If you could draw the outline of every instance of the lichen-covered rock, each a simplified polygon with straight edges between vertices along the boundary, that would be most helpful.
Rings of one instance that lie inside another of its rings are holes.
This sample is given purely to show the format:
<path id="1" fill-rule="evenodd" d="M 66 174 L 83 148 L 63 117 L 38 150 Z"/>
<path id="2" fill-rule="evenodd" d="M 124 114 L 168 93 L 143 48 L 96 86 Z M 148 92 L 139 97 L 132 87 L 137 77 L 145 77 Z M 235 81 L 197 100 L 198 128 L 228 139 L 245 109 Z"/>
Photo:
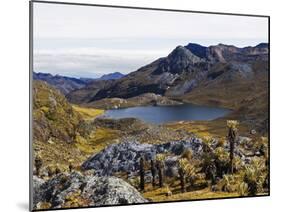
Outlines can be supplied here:
<path id="1" fill-rule="evenodd" d="M 121 179 L 114 177 L 101 177 L 93 175 L 89 175 L 85 176 L 77 172 L 73 172 L 71 173 L 63 173 L 56 175 L 48 181 L 44 182 L 40 179 L 36 177 L 34 179 L 33 201 L 34 209 L 40 209 L 41 205 L 47 205 L 41 203 L 47 203 L 52 206 L 49 208 L 81 207 L 94 206 L 111 205 L 141 203 L 147 202 L 147 200 L 133 187 Z"/>
<path id="2" fill-rule="evenodd" d="M 91 204 L 98 206 L 107 205 L 129 204 L 136 203 L 143 203 L 148 201 L 133 187 L 121 179 L 116 177 L 87 177 L 87 184 L 83 191 L 83 195 L 92 200 Z"/>
<path id="3" fill-rule="evenodd" d="M 33 178 L 32 183 L 33 181 L 33 198 L 34 202 L 39 203 L 42 198 L 41 199 L 42 193 L 40 193 L 41 189 L 40 191 L 41 184 L 42 186 L 45 182 L 44 180 L 34 175 Z"/>
<path id="4" fill-rule="evenodd" d="M 90 169 L 94 169 L 96 174 L 102 176 L 109 176 L 116 172 L 137 172 L 139 169 L 139 162 L 141 155 L 148 161 L 156 158 L 156 154 L 169 153 L 176 156 L 180 156 L 182 153 L 188 149 L 192 150 L 194 153 L 194 157 L 199 157 L 203 152 L 203 145 L 201 140 L 197 138 L 192 137 L 185 140 L 169 142 L 161 144 L 150 144 L 140 143 L 136 141 L 127 141 L 117 144 L 113 144 L 109 146 L 100 152 L 94 155 L 83 163 L 82 167 L 86 170 Z M 170 165 L 172 162 L 172 166 L 166 166 L 167 172 L 171 173 L 175 173 L 175 170 L 172 170 L 172 167 L 175 166 L 175 157 L 173 163 L 169 158 Z"/>

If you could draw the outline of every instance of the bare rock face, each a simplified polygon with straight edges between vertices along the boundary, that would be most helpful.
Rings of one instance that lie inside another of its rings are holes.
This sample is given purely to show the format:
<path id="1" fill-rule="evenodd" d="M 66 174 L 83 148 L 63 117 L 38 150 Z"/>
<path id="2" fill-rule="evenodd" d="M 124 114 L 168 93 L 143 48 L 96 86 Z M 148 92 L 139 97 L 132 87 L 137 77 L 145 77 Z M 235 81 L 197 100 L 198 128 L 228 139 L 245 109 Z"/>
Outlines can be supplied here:
<path id="1" fill-rule="evenodd" d="M 116 177 L 90 177 L 92 178 L 87 178 L 87 184 L 85 188 L 84 189 L 84 193 L 88 198 L 93 200 L 93 204 L 96 206 L 109 205 L 128 204 L 137 203 L 143 203 L 148 201 L 133 187 L 121 179 Z M 94 190 L 93 192 L 93 188 L 94 186 Z"/>
<path id="2" fill-rule="evenodd" d="M 127 141 L 117 144 L 113 144 L 109 146 L 100 152 L 94 155 L 83 163 L 82 167 L 86 170 L 91 169 L 95 170 L 95 174 L 102 176 L 109 176 L 116 172 L 120 172 L 137 173 L 139 169 L 139 161 L 142 156 L 147 160 L 155 160 L 156 154 L 163 153 L 169 153 L 177 157 L 181 155 L 185 150 L 190 149 L 194 153 L 194 157 L 199 157 L 203 152 L 203 145 L 200 139 L 192 137 L 186 140 L 171 142 L 160 144 L 150 144 L 140 143 L 136 141 Z M 175 166 L 175 159 L 170 158 L 165 166 L 168 172 L 174 172 L 169 169 Z"/>
<path id="3" fill-rule="evenodd" d="M 100 177 L 93 175 L 89 175 L 85 176 L 77 172 L 69 173 L 62 173 L 55 176 L 51 179 L 43 183 L 41 179 L 35 179 L 34 190 L 33 192 L 34 196 L 34 209 L 40 209 L 40 206 L 48 204 L 50 208 L 62 208 L 75 206 L 76 207 L 98 206 L 107 205 L 129 204 L 136 203 L 143 203 L 147 201 L 136 189 L 121 179 L 114 177 Z"/>
<path id="4" fill-rule="evenodd" d="M 188 49 L 182 46 L 178 46 L 164 59 L 163 59 L 153 73 L 154 74 L 161 74 L 167 72 L 174 74 L 181 74 L 184 72 L 190 72 L 197 69 L 197 67 L 202 66 L 199 64 L 205 62 L 205 60 L 199 57 L 194 54 Z"/>

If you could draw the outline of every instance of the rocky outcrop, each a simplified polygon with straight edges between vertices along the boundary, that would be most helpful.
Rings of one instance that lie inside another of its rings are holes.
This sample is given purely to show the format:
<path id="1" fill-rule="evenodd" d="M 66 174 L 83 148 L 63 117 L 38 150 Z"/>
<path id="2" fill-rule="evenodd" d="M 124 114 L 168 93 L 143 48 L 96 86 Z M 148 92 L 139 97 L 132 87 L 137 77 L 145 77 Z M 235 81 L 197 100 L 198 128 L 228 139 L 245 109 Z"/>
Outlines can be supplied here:
<path id="1" fill-rule="evenodd" d="M 122 204 L 143 203 L 147 201 L 136 189 L 121 179 L 114 177 L 100 177 L 89 174 L 85 176 L 77 172 L 70 173 L 62 173 L 55 176 L 42 184 L 42 180 L 34 179 L 34 188 L 33 192 L 34 198 L 34 209 L 40 209 L 41 203 L 48 203 L 49 207 L 56 209 L 57 208 L 74 207 L 100 206 L 105 205 L 117 205 Z"/>
<path id="2" fill-rule="evenodd" d="M 167 169 L 175 165 L 173 161 L 185 151 L 189 148 L 193 153 L 194 157 L 199 157 L 203 152 L 203 144 L 201 140 L 197 138 L 193 137 L 186 140 L 181 141 L 177 141 L 160 144 L 150 144 L 140 143 L 136 141 L 128 141 L 117 144 L 113 144 L 109 146 L 105 149 L 89 158 L 82 166 L 85 169 L 91 169 L 95 170 L 95 173 L 101 176 L 106 176 L 111 175 L 116 172 L 127 172 L 133 174 L 139 172 L 139 161 L 142 156 L 146 160 L 150 160 L 155 159 L 156 155 L 162 153 L 168 153 L 172 156 L 167 159 Z"/>
<path id="3" fill-rule="evenodd" d="M 83 104 L 88 107 L 98 108 L 103 109 L 115 109 L 132 107 L 150 105 L 156 106 L 173 105 L 178 105 L 183 104 L 179 101 L 175 101 L 161 95 L 152 93 L 144 93 L 146 94 L 141 94 L 141 95 L 126 99 L 122 98 L 106 98 L 88 103 Z"/>
<path id="4" fill-rule="evenodd" d="M 158 66 L 153 72 L 153 74 L 157 74 L 158 75 L 166 72 L 174 74 L 181 74 L 184 72 L 192 72 L 196 70 L 198 70 L 199 66 L 203 70 L 207 68 L 205 59 L 203 59 L 199 57 L 194 54 L 188 49 L 182 46 L 179 46 L 171 52 L 166 58 L 162 59 Z"/>

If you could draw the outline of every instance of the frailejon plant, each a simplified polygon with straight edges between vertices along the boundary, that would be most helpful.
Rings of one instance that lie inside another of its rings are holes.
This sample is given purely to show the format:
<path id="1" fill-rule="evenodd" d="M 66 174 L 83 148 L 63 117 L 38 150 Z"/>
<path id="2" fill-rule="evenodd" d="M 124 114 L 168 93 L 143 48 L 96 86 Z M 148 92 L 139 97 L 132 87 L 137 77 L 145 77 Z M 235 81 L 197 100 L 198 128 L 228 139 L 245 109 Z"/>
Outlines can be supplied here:
<path id="1" fill-rule="evenodd" d="M 180 179 L 181 191 L 183 194 L 185 191 L 185 186 L 186 188 L 185 183 L 185 177 L 184 168 L 186 163 L 186 159 L 184 158 L 185 159 L 180 159 L 179 162 L 179 175 Z"/>
<path id="2" fill-rule="evenodd" d="M 210 153 L 206 152 L 208 153 L 204 153 L 202 159 L 203 159 L 202 162 L 201 168 L 202 166 L 202 170 L 206 175 L 206 179 L 210 179 L 212 184 L 215 184 L 217 171 L 216 168 L 215 164 L 214 153 L 212 152 Z"/>
<path id="3" fill-rule="evenodd" d="M 159 183 L 159 187 L 161 187 L 162 188 L 164 184 L 164 167 L 165 155 L 163 154 L 160 154 L 156 155 L 156 160 L 157 164 L 156 165 L 158 172 Z"/>
<path id="4" fill-rule="evenodd" d="M 193 185 L 193 180 L 196 175 L 196 170 L 194 166 L 185 158 L 183 158 L 178 161 L 179 166 L 179 171 L 181 186 L 181 192 L 185 192 L 186 188 L 185 182 L 187 181 L 188 182 L 192 185 L 191 186 Z"/>
<path id="5" fill-rule="evenodd" d="M 216 170 L 216 175 L 221 178 L 227 173 L 229 166 L 229 153 L 224 150 L 224 148 L 220 147 L 219 147 L 215 149 L 214 154 Z"/>
<path id="6" fill-rule="evenodd" d="M 227 121 L 228 133 L 228 137 L 227 135 L 229 142 L 230 147 L 229 162 L 229 171 L 232 175 L 233 173 L 233 162 L 234 154 L 235 142 L 237 134 L 238 129 L 237 127 L 239 123 L 235 120 L 229 120 Z"/>
<path id="7" fill-rule="evenodd" d="M 252 196 L 256 195 L 258 193 L 263 191 L 263 186 L 266 180 L 267 174 L 267 173 L 266 169 L 264 165 L 264 161 L 260 158 L 256 157 L 254 157 L 249 165 L 248 164 L 245 168 L 244 182 L 248 184 L 249 195 Z"/>
<path id="8" fill-rule="evenodd" d="M 156 172 L 155 162 L 152 158 L 151 163 L 151 167 L 152 181 L 152 185 L 154 188 L 156 184 L 155 180 Z"/>
<path id="9" fill-rule="evenodd" d="M 140 159 L 140 190 L 144 191 L 145 187 L 145 181 L 144 176 L 145 178 L 144 162 L 144 158 L 142 156 Z"/>

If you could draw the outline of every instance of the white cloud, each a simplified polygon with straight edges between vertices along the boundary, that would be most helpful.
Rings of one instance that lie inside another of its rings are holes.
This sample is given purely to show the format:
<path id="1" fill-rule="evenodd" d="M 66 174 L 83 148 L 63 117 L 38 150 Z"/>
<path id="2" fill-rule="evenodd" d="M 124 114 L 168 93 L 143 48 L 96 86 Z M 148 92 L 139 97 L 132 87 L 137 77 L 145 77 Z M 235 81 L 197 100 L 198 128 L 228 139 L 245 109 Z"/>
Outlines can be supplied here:
<path id="1" fill-rule="evenodd" d="M 107 49 L 81 48 L 77 48 L 75 49 L 60 49 L 55 51 L 51 50 L 41 50 L 35 51 L 34 62 L 34 67 L 35 71 L 44 72 L 48 72 L 54 74 L 58 73 L 62 75 L 81 77 L 95 77 L 100 76 L 107 73 L 118 71 L 122 73 L 128 73 L 136 70 L 140 67 L 165 54 L 169 51 L 153 51 L 137 50 L 133 51 L 129 50 Z"/>
<path id="2" fill-rule="evenodd" d="M 61 38 L 141 38 L 183 38 L 190 39 L 194 38 L 207 39 L 226 39 L 237 38 L 241 39 L 252 38 L 267 39 L 267 18 L 253 17 L 208 14 L 171 12 L 163 11 L 144 10 L 83 6 L 71 5 L 49 4 L 35 3 L 34 12 L 34 27 L 35 37 Z"/>
<path id="3" fill-rule="evenodd" d="M 40 3 L 34 3 L 34 51 L 35 53 L 34 64 L 35 71 L 43 71 L 58 74 L 74 76 L 82 76 L 86 77 L 99 75 L 115 71 L 126 73 L 133 71 L 146 64 L 160 57 L 166 56 L 170 51 L 178 45 L 185 45 L 190 42 L 195 42 L 204 45 L 212 45 L 220 43 L 231 44 L 241 46 L 255 45 L 260 42 L 266 42 L 268 38 L 267 29 L 268 27 L 267 18 L 221 15 L 217 15 L 160 11 L 110 8 L 85 6 L 52 4 Z"/>

